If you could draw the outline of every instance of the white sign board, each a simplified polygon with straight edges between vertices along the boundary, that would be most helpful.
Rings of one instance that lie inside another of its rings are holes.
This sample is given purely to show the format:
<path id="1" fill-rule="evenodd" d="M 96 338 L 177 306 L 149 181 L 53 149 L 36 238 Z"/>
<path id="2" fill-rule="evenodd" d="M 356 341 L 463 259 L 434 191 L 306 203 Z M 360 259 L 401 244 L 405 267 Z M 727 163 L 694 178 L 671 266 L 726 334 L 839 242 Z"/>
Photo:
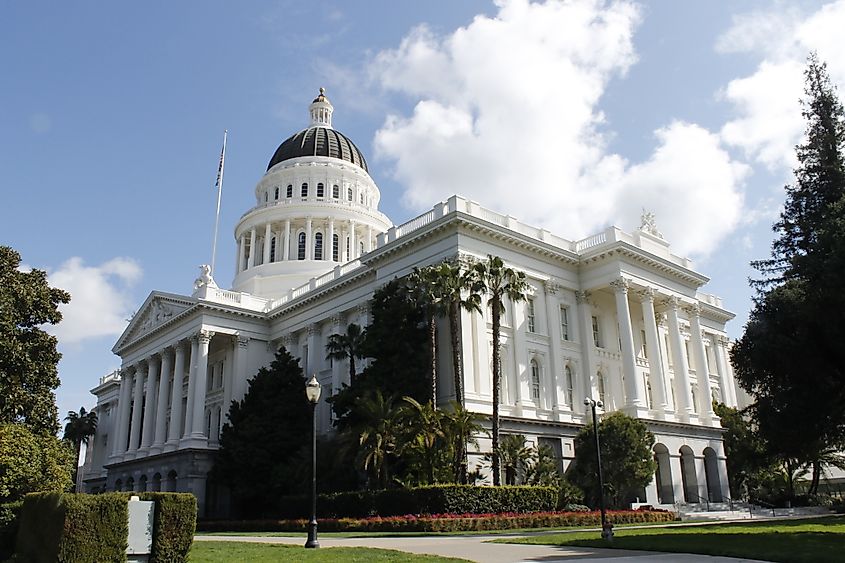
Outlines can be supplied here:
<path id="1" fill-rule="evenodd" d="M 133 496 L 128 503 L 129 535 L 128 540 L 127 555 L 149 555 L 152 550 L 154 513 L 154 501 L 141 501 L 136 497 Z M 130 560 L 140 560 L 136 558 L 130 558 Z"/>

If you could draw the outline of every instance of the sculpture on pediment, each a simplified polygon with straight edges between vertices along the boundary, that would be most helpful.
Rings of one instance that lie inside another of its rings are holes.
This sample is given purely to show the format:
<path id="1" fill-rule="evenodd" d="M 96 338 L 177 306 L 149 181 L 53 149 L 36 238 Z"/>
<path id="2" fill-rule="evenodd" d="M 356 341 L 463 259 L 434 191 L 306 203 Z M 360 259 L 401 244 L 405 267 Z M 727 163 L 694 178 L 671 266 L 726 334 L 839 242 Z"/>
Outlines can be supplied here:
<path id="1" fill-rule="evenodd" d="M 656 228 L 656 219 L 654 213 L 643 208 L 643 211 L 641 217 L 641 223 L 639 230 L 662 239 L 664 238 L 661 232 Z"/>
<path id="2" fill-rule="evenodd" d="M 199 265 L 200 271 L 200 276 L 194 281 L 194 290 L 197 291 L 203 288 L 216 288 L 218 287 L 211 274 L 211 268 L 208 264 Z"/>
<path id="3" fill-rule="evenodd" d="M 148 312 L 145 315 L 140 325 L 140 330 L 142 333 L 147 331 L 158 325 L 163 323 L 172 317 L 174 313 L 173 309 L 168 305 L 160 301 L 156 300 L 151 305 Z"/>

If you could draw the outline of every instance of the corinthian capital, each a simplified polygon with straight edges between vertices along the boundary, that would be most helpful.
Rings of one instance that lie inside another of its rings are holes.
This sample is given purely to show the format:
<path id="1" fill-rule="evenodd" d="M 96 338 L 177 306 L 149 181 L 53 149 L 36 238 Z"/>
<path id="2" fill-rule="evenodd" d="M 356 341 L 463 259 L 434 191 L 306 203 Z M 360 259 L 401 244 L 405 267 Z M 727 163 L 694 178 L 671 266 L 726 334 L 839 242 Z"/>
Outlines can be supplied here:
<path id="1" fill-rule="evenodd" d="M 576 302 L 578 304 L 588 304 L 591 296 L 591 292 L 579 290 L 575 292 Z"/>
<path id="2" fill-rule="evenodd" d="M 654 302 L 654 300 L 656 293 L 650 286 L 645 288 L 637 291 L 636 293 L 639 298 L 641 302 Z"/>
<path id="3" fill-rule="evenodd" d="M 613 288 L 614 292 L 618 293 L 627 294 L 629 289 L 629 284 L 628 280 L 622 277 L 620 277 L 612 281 L 608 284 Z"/>

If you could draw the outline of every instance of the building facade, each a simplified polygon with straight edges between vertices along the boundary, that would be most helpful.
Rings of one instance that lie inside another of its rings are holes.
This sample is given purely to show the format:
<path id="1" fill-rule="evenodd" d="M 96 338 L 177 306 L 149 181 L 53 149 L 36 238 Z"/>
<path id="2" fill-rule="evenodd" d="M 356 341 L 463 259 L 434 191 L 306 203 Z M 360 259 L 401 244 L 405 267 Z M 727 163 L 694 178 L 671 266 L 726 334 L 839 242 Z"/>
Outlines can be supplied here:
<path id="1" fill-rule="evenodd" d="M 123 359 L 121 369 L 102 378 L 94 390 L 100 423 L 86 455 L 83 481 L 86 490 L 160 490 L 193 492 L 204 515 L 219 513 L 225 504 L 207 480 L 229 403 L 244 396 L 248 381 L 283 345 L 299 359 L 306 374 L 315 373 L 324 390 L 317 412 L 320 431 L 331 431 L 331 412 L 325 400 L 348 382 L 348 367 L 325 359 L 328 336 L 345 331 L 347 324 L 369 325 L 369 300 L 376 289 L 411 270 L 447 259 L 484 260 L 489 255 L 500 256 L 508 266 L 525 272 L 530 288 L 528 301 L 507 305 L 502 330 L 502 432 L 523 434 L 533 443 L 549 445 L 565 465 L 574 457 L 573 439 L 589 418 L 582 401 L 586 396 L 602 400 L 605 412 L 620 411 L 645 421 L 656 438 L 657 473 L 639 500 L 654 505 L 721 500 L 729 495 L 721 425 L 710 404 L 714 398 L 731 406 L 737 405 L 737 391 L 730 365 L 725 323 L 734 318 L 717 297 L 700 291 L 709 278 L 694 270 L 690 261 L 674 254 L 647 213 L 640 228 L 628 233 L 614 227 L 582 240 L 565 239 L 456 195 L 402 225 L 394 226 L 378 209 L 380 193 L 357 146 L 332 127 L 332 106 L 322 91 L 309 107 L 310 126 L 281 143 L 255 190 L 256 203 L 235 226 L 236 274 L 231 291 L 219 288 L 205 266 L 190 296 L 152 291 L 112 350 Z M 483 415 L 492 413 L 492 332 L 489 308 L 479 313 L 463 312 L 460 320 L 466 407 Z M 450 343 L 446 336 L 438 346 L 439 402 L 454 398 Z M 491 443 L 482 437 L 472 459 L 478 464 Z"/>

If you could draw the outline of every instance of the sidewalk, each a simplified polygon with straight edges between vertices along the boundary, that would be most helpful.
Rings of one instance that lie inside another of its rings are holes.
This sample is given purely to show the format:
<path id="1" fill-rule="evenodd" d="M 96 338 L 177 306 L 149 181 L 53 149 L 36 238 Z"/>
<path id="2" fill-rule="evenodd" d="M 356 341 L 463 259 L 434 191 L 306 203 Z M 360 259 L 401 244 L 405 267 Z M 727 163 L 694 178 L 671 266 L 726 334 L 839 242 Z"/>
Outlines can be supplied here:
<path id="1" fill-rule="evenodd" d="M 503 563 L 573 561 L 612 561 L 616 563 L 645 563 L 653 561 L 668 563 L 731 563 L 750 562 L 754 560 L 689 554 L 663 553 L 595 548 L 580 548 L 519 544 L 485 543 L 490 540 L 501 539 L 503 535 L 469 536 L 378 537 L 366 538 L 340 538 L 328 537 L 319 539 L 321 547 L 367 547 L 398 550 L 418 554 L 428 554 L 461 558 L 482 563 Z M 229 541 L 304 545 L 305 534 L 296 536 L 195 536 L 195 541 Z"/>

